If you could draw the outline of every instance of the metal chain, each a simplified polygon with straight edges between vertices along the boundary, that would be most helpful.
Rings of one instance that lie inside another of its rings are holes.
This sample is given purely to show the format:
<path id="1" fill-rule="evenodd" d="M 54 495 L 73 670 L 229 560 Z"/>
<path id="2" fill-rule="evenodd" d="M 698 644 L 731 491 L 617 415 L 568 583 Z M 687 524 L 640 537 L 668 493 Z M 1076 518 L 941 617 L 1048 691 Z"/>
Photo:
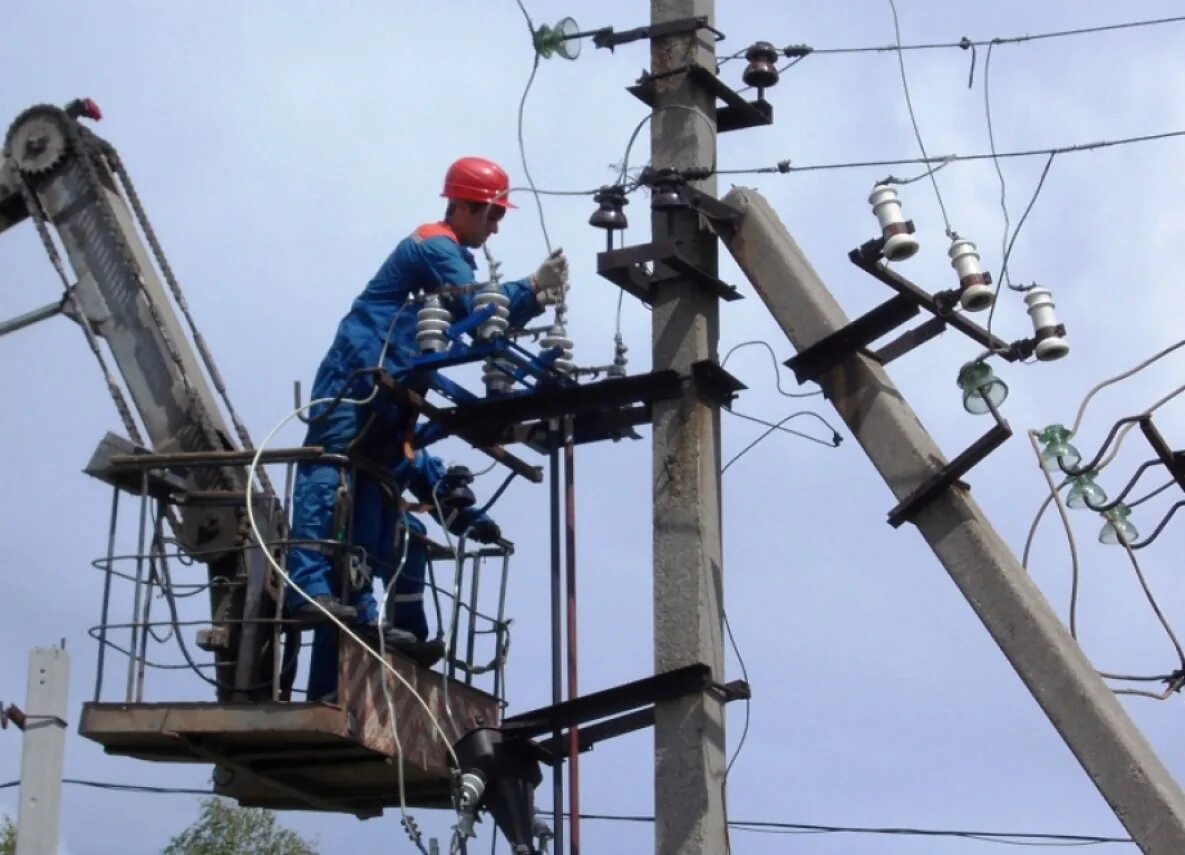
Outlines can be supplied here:
<path id="1" fill-rule="evenodd" d="M 96 358 L 106 383 L 128 435 L 139 447 L 148 448 L 141 434 L 122 390 L 115 380 L 98 343 L 98 336 L 77 297 L 46 224 L 47 219 L 38 199 L 23 172 L 18 167 L 15 171 L 21 193 L 30 217 L 34 222 L 44 248 L 63 284 L 67 298 L 73 305 L 75 318 L 83 331 L 89 346 Z"/>
<path id="2" fill-rule="evenodd" d="M 138 269 L 138 262 L 118 225 L 91 156 L 99 151 L 92 141 L 98 139 L 75 121 L 67 119 L 63 125 L 77 155 L 77 160 L 95 197 L 95 205 L 103 220 L 109 234 L 113 237 L 126 265 L 133 270 Z M 168 354 L 177 369 L 190 404 L 190 413 L 211 451 L 224 448 L 225 444 L 206 410 L 185 370 L 179 350 L 169 334 L 159 307 L 155 303 L 141 276 L 137 277 L 154 323 L 158 329 Z M 228 487 L 234 487 L 240 480 L 228 465 L 217 470 Z"/>
<path id="3" fill-rule="evenodd" d="M 108 143 L 95 137 L 112 170 L 117 176 L 139 224 L 169 287 L 172 295 L 187 324 L 201 360 L 228 413 L 237 436 L 245 449 L 253 449 L 254 445 L 247 429 L 239 417 L 229 398 L 226 388 L 215 363 L 191 314 L 185 296 L 169 264 L 128 172 L 115 148 Z M 258 468 L 257 473 L 262 487 L 269 496 L 277 495 L 264 469 Z"/>

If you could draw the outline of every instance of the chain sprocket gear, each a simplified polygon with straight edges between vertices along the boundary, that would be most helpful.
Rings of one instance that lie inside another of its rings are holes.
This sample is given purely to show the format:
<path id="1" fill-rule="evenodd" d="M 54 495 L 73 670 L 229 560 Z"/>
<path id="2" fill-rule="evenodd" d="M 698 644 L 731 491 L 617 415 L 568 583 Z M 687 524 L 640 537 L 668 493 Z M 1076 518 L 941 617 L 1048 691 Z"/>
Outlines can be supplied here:
<path id="1" fill-rule="evenodd" d="M 52 170 L 62 163 L 71 148 L 71 137 L 68 123 L 72 121 L 64 111 L 52 105 L 38 105 L 21 113 L 10 127 L 5 140 L 5 155 L 24 173 L 30 175 L 44 174 Z"/>

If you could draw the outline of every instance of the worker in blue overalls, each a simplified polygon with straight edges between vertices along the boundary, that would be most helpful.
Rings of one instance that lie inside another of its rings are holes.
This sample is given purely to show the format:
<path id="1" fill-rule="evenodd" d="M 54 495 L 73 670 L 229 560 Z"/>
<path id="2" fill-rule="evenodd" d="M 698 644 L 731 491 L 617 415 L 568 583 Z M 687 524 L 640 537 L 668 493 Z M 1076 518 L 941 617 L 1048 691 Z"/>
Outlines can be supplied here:
<path id="1" fill-rule="evenodd" d="M 345 540 L 342 496 L 353 498 L 352 541 L 372 572 L 387 586 L 393 581 L 394 621 L 383 633 L 385 646 L 404 651 L 428 668 L 443 655 L 443 642 L 429 639 L 423 600 L 427 554 L 423 542 L 424 524 L 399 509 L 399 496 L 385 496 L 383 483 L 360 472 L 351 485 L 342 470 L 332 465 L 303 463 L 298 466 L 293 499 L 293 523 L 287 569 L 293 583 L 314 599 L 312 604 L 290 589 L 286 596 L 288 615 L 309 624 L 325 623 L 327 613 L 358 628 L 367 640 L 378 642 L 378 607 L 368 583 L 359 592 L 341 590 L 341 573 L 333 570 L 334 541 Z M 510 207 L 508 176 L 499 166 L 483 158 L 467 157 L 454 162 L 446 174 L 442 196 L 448 200 L 444 221 L 421 226 L 398 244 L 340 322 L 334 341 L 316 374 L 311 398 L 367 400 L 373 391 L 377 365 L 399 379 L 417 354 L 415 307 L 404 303 L 409 296 L 475 282 L 476 263 L 470 250 L 482 246 Z M 311 407 L 305 443 L 338 453 L 352 451 L 387 470 L 399 486 L 408 489 L 425 507 L 444 510 L 443 526 L 483 543 L 496 542 L 502 535 L 491 518 L 472 508 L 449 511 L 442 506 L 440 488 L 445 469 L 438 457 L 403 445 L 416 417 L 379 395 L 363 405 L 325 403 Z M 518 328 L 543 312 L 544 307 L 561 301 L 568 286 L 567 260 L 558 249 L 528 278 L 502 283 L 502 291 L 509 300 L 509 325 Z M 309 681 L 309 700 L 333 697 L 337 678 L 337 629 L 326 623 L 315 630 Z M 442 302 L 457 320 L 473 311 L 474 290 L 445 291 Z"/>

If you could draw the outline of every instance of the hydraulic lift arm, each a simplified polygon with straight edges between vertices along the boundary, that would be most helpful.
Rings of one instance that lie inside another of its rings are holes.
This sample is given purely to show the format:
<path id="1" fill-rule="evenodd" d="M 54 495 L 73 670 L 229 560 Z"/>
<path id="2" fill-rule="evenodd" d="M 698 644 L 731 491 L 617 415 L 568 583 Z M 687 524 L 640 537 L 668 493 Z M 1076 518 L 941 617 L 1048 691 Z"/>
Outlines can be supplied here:
<path id="1" fill-rule="evenodd" d="M 161 453 L 227 451 L 251 443 L 229 403 L 216 368 L 188 314 L 188 308 L 115 149 L 80 123 L 79 117 L 99 118 L 97 108 L 87 99 L 62 108 L 44 105 L 32 107 L 18 116 L 7 132 L 0 174 L 0 232 L 31 218 L 66 290 L 59 307 L 80 325 L 100 362 L 129 436 L 142 449 Z M 249 567 L 251 551 L 241 551 L 244 535 L 240 509 L 181 508 L 177 534 L 184 547 L 208 566 L 211 577 L 235 579 L 242 585 L 210 587 L 212 616 L 228 630 L 211 636 L 225 641 L 215 645 L 220 700 L 245 699 L 264 678 L 259 671 L 265 664 L 250 612 L 262 606 L 263 573 Z M 246 491 L 246 470 L 239 466 L 172 471 L 196 490 Z M 254 492 L 257 510 L 270 537 L 275 535 L 283 514 L 265 478 Z M 51 305 L 5 326 L 9 331 L 55 313 Z M 107 370 L 104 349 L 116 366 L 132 404 Z M 74 275 L 72 283 L 53 239 L 56 233 Z M 220 392 L 235 433 L 217 404 Z M 177 314 L 179 309 L 189 323 L 189 337 Z M 144 428 L 141 434 L 131 410 Z"/>

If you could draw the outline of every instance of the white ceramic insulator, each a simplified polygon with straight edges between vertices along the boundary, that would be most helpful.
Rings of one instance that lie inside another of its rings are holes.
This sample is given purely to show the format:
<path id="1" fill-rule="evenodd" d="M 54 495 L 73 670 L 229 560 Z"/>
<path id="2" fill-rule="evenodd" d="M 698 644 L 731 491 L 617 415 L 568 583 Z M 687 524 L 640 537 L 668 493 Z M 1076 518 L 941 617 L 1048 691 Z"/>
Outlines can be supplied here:
<path id="1" fill-rule="evenodd" d="M 1025 294 L 1025 300 L 1035 333 L 1044 329 L 1056 327 L 1058 323 L 1055 312 L 1055 304 L 1049 291 L 1043 288 L 1032 288 Z M 1040 339 L 1036 344 L 1034 354 L 1040 361 L 1050 361 L 1058 359 L 1068 354 L 1070 348 L 1064 337 L 1057 335 L 1050 335 Z"/>
<path id="2" fill-rule="evenodd" d="M 446 334 L 453 321 L 452 313 L 442 306 L 438 296 L 430 295 L 425 298 L 424 304 L 417 313 L 416 334 L 417 345 L 422 353 L 440 352 L 446 350 L 449 344 Z"/>
<path id="3" fill-rule="evenodd" d="M 541 340 L 540 344 L 543 351 L 547 351 L 556 348 L 561 348 L 561 353 L 553 363 L 556 370 L 566 374 L 571 372 L 574 368 L 573 355 L 573 341 L 567 337 L 566 330 L 562 324 L 556 323 L 551 326 L 546 334 Z"/>
<path id="4" fill-rule="evenodd" d="M 483 366 L 483 381 L 487 389 L 487 394 L 500 394 L 510 391 L 513 386 L 514 380 L 513 375 L 497 368 L 494 358 L 488 358 Z M 514 366 L 508 363 L 502 363 L 508 371 L 513 371 Z"/>
<path id="5" fill-rule="evenodd" d="M 978 276 L 985 278 L 980 263 L 980 257 L 975 244 L 969 240 L 955 238 L 952 243 L 948 253 L 952 267 L 956 270 L 961 288 L 960 302 L 966 311 L 981 311 L 990 307 L 995 298 L 991 287 L 985 281 L 965 286 L 963 284 L 968 277 Z"/>
<path id="6" fill-rule="evenodd" d="M 486 340 L 504 335 L 509 325 L 509 298 L 495 285 L 491 283 L 483 288 L 474 299 L 474 310 L 480 310 L 492 303 L 495 307 L 495 313 L 477 329 L 478 338 Z"/>
<path id="7" fill-rule="evenodd" d="M 904 230 L 889 234 L 890 229 L 895 226 L 904 227 L 906 223 L 896 188 L 890 185 L 876 185 L 868 199 L 877 218 L 884 237 L 883 255 L 891 261 L 901 261 L 912 257 L 918 250 L 918 242 L 913 235 Z"/>

